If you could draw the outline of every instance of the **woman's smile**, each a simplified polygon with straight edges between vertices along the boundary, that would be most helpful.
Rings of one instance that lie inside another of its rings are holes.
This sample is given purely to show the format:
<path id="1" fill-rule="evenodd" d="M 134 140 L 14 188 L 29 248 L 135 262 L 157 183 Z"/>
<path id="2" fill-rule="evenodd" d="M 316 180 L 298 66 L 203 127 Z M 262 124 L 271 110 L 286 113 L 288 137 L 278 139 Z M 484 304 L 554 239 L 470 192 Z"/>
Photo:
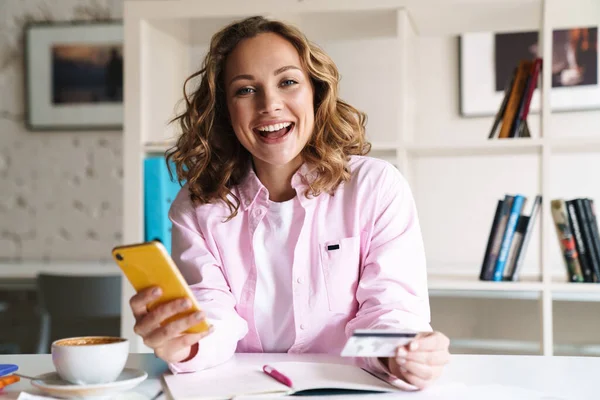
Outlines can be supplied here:
<path id="1" fill-rule="evenodd" d="M 282 142 L 286 140 L 288 136 L 294 133 L 295 124 L 291 122 L 282 122 L 278 123 L 263 125 L 253 130 L 261 141 L 266 144 L 277 144 Z"/>

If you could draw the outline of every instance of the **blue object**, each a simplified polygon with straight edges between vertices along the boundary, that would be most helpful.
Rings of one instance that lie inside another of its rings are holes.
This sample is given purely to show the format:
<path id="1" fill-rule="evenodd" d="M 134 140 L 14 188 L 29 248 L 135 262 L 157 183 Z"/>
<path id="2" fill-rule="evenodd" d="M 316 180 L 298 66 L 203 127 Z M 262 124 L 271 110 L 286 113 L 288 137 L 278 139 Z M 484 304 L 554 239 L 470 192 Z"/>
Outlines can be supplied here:
<path id="1" fill-rule="evenodd" d="M 8 375 L 18 370 L 18 366 L 14 364 L 0 364 L 0 376 L 3 376 Z"/>
<path id="2" fill-rule="evenodd" d="M 144 160 L 144 201 L 145 213 L 144 217 L 145 227 L 145 241 L 159 240 L 170 254 L 171 252 L 171 230 L 172 224 L 168 217 L 168 213 L 172 202 L 175 198 L 180 190 L 180 186 L 175 177 L 171 181 L 165 158 L 161 156 L 149 157 Z M 170 167 L 174 172 L 174 164 Z"/>
<path id="3" fill-rule="evenodd" d="M 494 272 L 493 281 L 502 281 L 506 263 L 518 220 L 521 214 L 525 199 L 524 195 L 516 195 L 513 202 L 511 210 L 508 217 L 508 220 L 504 235 L 502 240 L 499 254 Z"/>

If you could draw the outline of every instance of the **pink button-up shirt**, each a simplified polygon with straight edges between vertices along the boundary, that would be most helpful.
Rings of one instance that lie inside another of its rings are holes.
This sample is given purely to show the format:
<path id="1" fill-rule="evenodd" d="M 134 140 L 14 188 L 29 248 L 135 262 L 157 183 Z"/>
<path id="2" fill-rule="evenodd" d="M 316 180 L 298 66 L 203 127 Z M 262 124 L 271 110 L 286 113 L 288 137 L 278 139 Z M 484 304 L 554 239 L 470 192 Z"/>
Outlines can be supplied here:
<path id="1" fill-rule="evenodd" d="M 306 185 L 302 177 L 310 178 L 306 165 L 300 168 L 292 178 L 292 186 L 297 192 L 303 211 L 303 222 L 293 254 L 292 276 L 293 298 L 292 305 L 295 322 L 295 341 L 289 353 L 322 353 L 339 354 L 347 339 L 355 329 L 378 328 L 409 329 L 423 331 L 431 330 L 424 247 L 413 197 L 406 181 L 395 167 L 385 161 L 369 157 L 352 156 L 349 166 L 352 176 L 350 181 L 339 186 L 333 196 L 325 193 L 313 198 L 304 197 Z M 253 235 L 266 210 L 269 193 L 251 170 L 246 179 L 232 190 L 241 201 L 239 213 L 227 223 L 223 220 L 231 213 L 224 203 L 193 205 L 185 185 L 172 204 L 169 216 L 172 222 L 172 256 L 214 328 L 214 332 L 200 341 L 198 354 L 188 362 L 169 364 L 173 373 L 197 371 L 226 361 L 236 352 L 264 352 L 258 335 L 261 330 L 254 318 L 257 271 L 261 264 L 253 252 Z M 385 372 L 376 359 L 368 359 L 365 366 L 376 372 Z M 271 301 L 281 301 L 276 296 Z"/>

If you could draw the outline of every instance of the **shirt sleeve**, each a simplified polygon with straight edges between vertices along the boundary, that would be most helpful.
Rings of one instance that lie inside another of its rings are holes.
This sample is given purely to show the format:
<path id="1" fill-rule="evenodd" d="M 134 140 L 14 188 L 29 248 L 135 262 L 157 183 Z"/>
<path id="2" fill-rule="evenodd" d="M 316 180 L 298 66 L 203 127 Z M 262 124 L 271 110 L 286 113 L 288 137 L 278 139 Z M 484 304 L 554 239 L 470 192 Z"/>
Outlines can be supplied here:
<path id="1" fill-rule="evenodd" d="M 346 334 L 348 338 L 355 329 L 409 329 L 415 331 L 431 331 L 425 255 L 424 247 L 415 204 L 409 185 L 395 167 L 389 166 L 383 174 L 378 186 L 383 189 L 374 202 L 373 220 L 371 234 L 367 240 L 361 273 L 356 295 L 359 306 L 358 314 L 346 325 Z M 417 388 L 409 384 L 393 377 L 377 358 L 366 358 L 359 361 L 362 365 L 373 372 L 387 376 L 393 385 L 409 390 Z"/>
<path id="2" fill-rule="evenodd" d="M 195 216 L 190 212 L 172 207 L 169 213 L 169 217 L 172 222 L 172 257 L 189 285 L 201 308 L 205 312 L 208 322 L 213 326 L 214 331 L 199 342 L 198 353 L 189 361 L 168 364 L 172 373 L 194 372 L 220 364 L 228 360 L 235 352 L 238 341 L 246 335 L 248 328 L 246 321 L 235 311 L 236 302 L 223 272 L 222 268 L 208 248 L 198 226 Z"/>

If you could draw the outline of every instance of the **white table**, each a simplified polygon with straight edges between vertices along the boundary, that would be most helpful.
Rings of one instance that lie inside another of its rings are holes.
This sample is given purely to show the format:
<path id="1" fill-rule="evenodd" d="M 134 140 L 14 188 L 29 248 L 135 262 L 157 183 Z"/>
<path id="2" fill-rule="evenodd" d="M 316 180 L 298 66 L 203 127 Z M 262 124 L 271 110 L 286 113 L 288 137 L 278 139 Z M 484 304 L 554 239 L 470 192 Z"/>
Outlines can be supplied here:
<path id="1" fill-rule="evenodd" d="M 502 384 L 545 393 L 554 396 L 546 399 L 600 399 L 598 387 L 598 374 L 600 370 L 600 358 L 596 357 L 493 356 L 483 355 L 453 355 L 451 362 L 438 382 L 439 387 L 457 382 L 472 385 Z M 145 399 L 165 399 L 165 395 L 157 396 L 161 390 L 160 376 L 166 369 L 166 364 L 152 354 L 130 354 L 127 367 L 145 369 L 150 377 L 134 389 L 136 398 Z M 35 375 L 52 371 L 51 355 L 1 355 L 0 363 L 13 363 L 19 365 L 19 372 L 28 375 Z M 250 354 L 239 354 L 233 359 L 237 362 L 247 362 L 253 360 L 263 363 L 295 360 L 333 362 L 346 361 L 338 357 L 325 355 Z M 0 393 L 0 400 L 15 399 L 22 390 L 39 395 L 26 379 L 9 386 Z M 374 399 L 403 398 L 423 400 L 430 399 L 442 399 L 434 390 L 429 396 L 426 392 L 404 395 L 377 395 L 364 396 Z M 328 397 L 333 400 L 358 399 L 361 395 Z"/>

